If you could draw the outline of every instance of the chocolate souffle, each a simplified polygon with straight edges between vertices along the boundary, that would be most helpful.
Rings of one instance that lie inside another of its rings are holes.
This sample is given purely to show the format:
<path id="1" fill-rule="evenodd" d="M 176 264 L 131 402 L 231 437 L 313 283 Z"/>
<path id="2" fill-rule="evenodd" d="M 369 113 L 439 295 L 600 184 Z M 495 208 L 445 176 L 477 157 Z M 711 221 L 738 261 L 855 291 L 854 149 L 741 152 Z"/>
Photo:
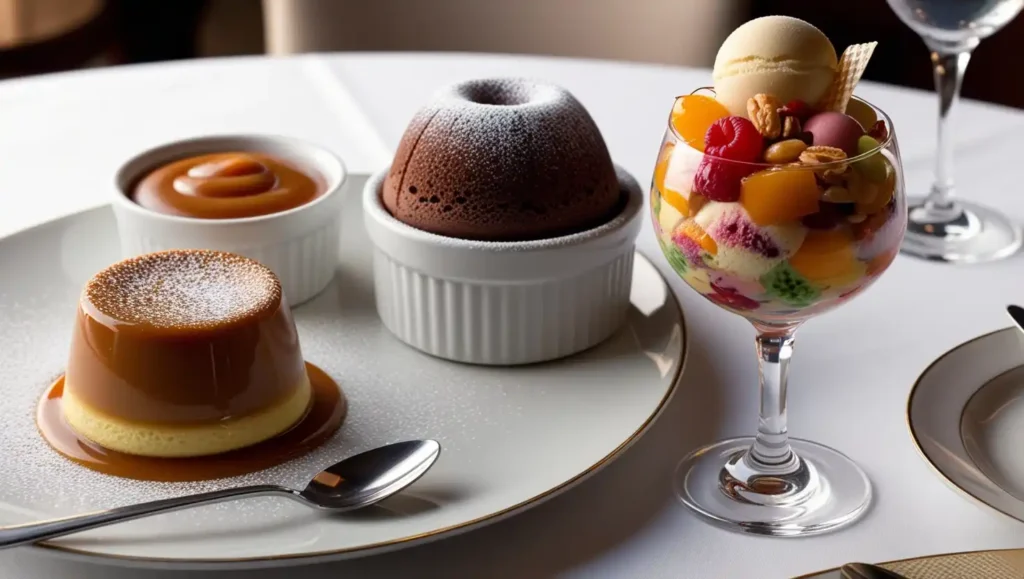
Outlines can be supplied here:
<path id="1" fill-rule="evenodd" d="M 435 356 L 456 361 L 496 365 L 527 364 L 566 356 L 599 344 L 622 325 L 629 303 L 634 241 L 639 229 L 643 197 L 635 180 L 613 164 L 599 128 L 579 101 L 561 87 L 518 79 L 484 79 L 464 82 L 443 89 L 410 122 L 390 168 L 371 178 L 363 193 L 364 220 L 376 248 L 374 262 L 377 309 L 386 327 L 407 344 Z"/>
<path id="2" fill-rule="evenodd" d="M 492 241 L 526 241 L 567 235 L 595 227 L 608 220 L 620 206 L 623 197 L 607 147 L 591 116 L 570 93 L 556 87 L 509 80 L 468 82 L 451 88 L 446 96 L 420 110 L 407 128 L 383 186 L 383 203 L 395 218 L 413 227 L 448 237 Z"/>

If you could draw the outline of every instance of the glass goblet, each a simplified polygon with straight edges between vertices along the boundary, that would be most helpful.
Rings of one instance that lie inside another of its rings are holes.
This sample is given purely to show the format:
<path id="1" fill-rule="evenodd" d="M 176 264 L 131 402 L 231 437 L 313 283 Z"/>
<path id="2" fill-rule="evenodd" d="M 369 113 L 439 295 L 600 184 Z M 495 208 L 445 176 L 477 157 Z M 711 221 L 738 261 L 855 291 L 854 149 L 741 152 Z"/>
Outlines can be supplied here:
<path id="1" fill-rule="evenodd" d="M 909 198 L 909 223 L 903 250 L 908 255 L 938 261 L 967 263 L 992 261 L 1010 256 L 1019 249 L 1024 238 L 1020 227 L 1001 212 L 986 206 L 956 198 L 954 192 L 952 142 L 952 118 L 959 98 L 962 80 L 972 52 L 984 38 L 999 30 L 1014 18 L 1024 6 L 1024 0 L 888 0 L 889 5 L 902 21 L 920 35 L 931 52 L 934 80 L 939 99 L 939 113 L 934 181 L 929 195 Z"/>
<path id="2" fill-rule="evenodd" d="M 676 273 L 693 289 L 717 305 L 750 321 L 755 329 L 760 381 L 760 415 L 755 436 L 724 440 L 695 450 L 681 461 L 674 476 L 677 496 L 691 509 L 713 521 L 744 532 L 778 536 L 800 536 L 831 530 L 856 520 L 871 503 L 871 484 L 862 470 L 845 455 L 821 444 L 787 437 L 787 372 L 797 329 L 810 318 L 839 306 L 868 288 L 893 262 L 905 233 L 907 216 L 902 167 L 890 118 L 864 101 L 885 124 L 888 134 L 857 157 L 809 165 L 803 158 L 776 163 L 742 163 L 704 154 L 701 142 L 681 137 L 673 113 L 663 139 L 650 193 L 654 226 L 661 249 Z"/>

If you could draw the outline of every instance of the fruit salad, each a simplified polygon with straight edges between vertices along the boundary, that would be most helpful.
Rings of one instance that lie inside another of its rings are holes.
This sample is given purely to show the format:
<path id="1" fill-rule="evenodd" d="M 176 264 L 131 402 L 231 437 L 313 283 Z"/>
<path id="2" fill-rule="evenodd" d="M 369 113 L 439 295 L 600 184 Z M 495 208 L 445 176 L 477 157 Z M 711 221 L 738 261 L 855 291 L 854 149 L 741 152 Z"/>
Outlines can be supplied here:
<path id="1" fill-rule="evenodd" d="M 745 115 L 734 114 L 713 95 L 699 91 L 676 99 L 656 165 L 651 192 L 651 208 L 659 243 L 672 268 L 692 287 L 713 302 L 749 318 L 769 323 L 798 321 L 837 305 L 867 287 L 890 265 L 898 251 L 907 220 L 896 153 L 886 117 L 867 103 L 853 97 L 840 112 L 796 99 L 785 102 L 767 91 L 749 96 Z"/>

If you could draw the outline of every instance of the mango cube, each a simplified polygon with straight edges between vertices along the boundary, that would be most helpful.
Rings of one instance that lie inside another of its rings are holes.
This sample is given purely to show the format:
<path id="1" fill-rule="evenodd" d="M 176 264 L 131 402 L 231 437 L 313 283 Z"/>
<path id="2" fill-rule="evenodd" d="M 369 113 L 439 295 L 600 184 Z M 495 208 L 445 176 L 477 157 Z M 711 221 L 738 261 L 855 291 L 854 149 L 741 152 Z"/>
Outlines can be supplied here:
<path id="1" fill-rule="evenodd" d="M 665 144 L 659 157 L 654 176 L 655 186 L 662 196 L 662 200 L 676 209 L 679 213 L 685 217 L 690 215 L 689 201 L 679 190 L 685 186 L 688 190 L 689 184 L 680 182 L 679 176 L 670 170 L 670 166 L 675 146 L 672 142 Z"/>
<path id="2" fill-rule="evenodd" d="M 741 186 L 740 203 L 757 225 L 773 225 L 798 220 L 819 211 L 819 199 L 820 193 L 813 172 L 805 170 L 783 170 L 760 171 L 743 179 Z"/>
<path id="3" fill-rule="evenodd" d="M 866 275 L 866 265 L 856 258 L 853 232 L 845 226 L 829 230 L 810 230 L 800 248 L 790 258 L 789 263 L 792 268 L 809 280 L 831 286 L 843 286 L 854 282 Z"/>
<path id="4" fill-rule="evenodd" d="M 712 256 L 717 254 L 717 244 L 713 238 L 699 225 L 692 220 L 687 220 L 680 226 L 679 233 L 680 233 L 691 239 Z"/>

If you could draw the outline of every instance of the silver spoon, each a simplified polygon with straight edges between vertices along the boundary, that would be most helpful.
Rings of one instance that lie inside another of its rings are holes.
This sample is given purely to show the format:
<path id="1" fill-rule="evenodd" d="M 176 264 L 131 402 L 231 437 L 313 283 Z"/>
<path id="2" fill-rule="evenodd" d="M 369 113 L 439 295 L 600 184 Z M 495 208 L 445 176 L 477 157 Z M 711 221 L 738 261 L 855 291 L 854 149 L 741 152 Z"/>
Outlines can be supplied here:
<path id="1" fill-rule="evenodd" d="M 63 518 L 0 528 L 0 549 L 8 548 L 54 538 L 99 527 L 199 505 L 258 496 L 283 495 L 315 508 L 333 512 L 344 512 L 374 504 L 404 489 L 422 476 L 434 464 L 442 449 L 435 440 L 415 440 L 390 444 L 349 457 L 329 467 L 315 476 L 302 491 L 276 485 L 255 485 L 160 500 Z"/>

